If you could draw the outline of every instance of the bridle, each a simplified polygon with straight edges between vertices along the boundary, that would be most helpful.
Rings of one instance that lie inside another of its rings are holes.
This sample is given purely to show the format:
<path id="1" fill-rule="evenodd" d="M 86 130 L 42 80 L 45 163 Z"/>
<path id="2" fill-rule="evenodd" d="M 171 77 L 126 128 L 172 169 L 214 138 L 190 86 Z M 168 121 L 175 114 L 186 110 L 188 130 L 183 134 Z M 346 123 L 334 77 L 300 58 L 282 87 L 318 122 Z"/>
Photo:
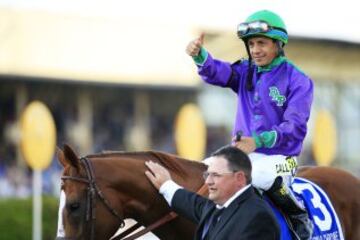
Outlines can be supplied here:
<path id="1" fill-rule="evenodd" d="M 120 216 L 116 210 L 112 207 L 109 202 L 104 196 L 102 192 L 97 185 L 95 179 L 93 168 L 91 163 L 87 157 L 83 157 L 79 159 L 83 165 L 86 172 L 86 178 L 82 177 L 68 176 L 62 176 L 61 179 L 64 180 L 70 180 L 84 183 L 88 185 L 87 190 L 86 216 L 86 222 L 90 222 L 91 226 L 90 239 L 93 240 L 95 235 L 96 209 L 96 195 L 115 218 L 119 219 L 121 229 L 125 226 L 124 218 Z"/>
<path id="2" fill-rule="evenodd" d="M 87 157 L 83 157 L 79 160 L 83 165 L 86 172 L 86 177 L 64 176 L 61 177 L 62 180 L 70 180 L 87 184 L 88 185 L 87 190 L 86 217 L 86 222 L 90 221 L 91 227 L 90 236 L 90 240 L 93 240 L 95 236 L 96 208 L 96 196 L 98 196 L 101 201 L 111 213 L 114 216 L 119 220 L 121 229 L 125 226 L 124 218 L 120 216 L 116 210 L 112 207 L 109 202 L 105 197 L 100 189 L 96 184 L 95 177 L 92 164 Z M 157 228 L 174 219 L 178 216 L 175 212 L 169 212 L 153 223 L 147 227 L 135 233 L 130 236 L 128 236 L 142 226 L 140 223 L 137 223 L 116 237 L 112 238 L 114 240 L 131 240 L 136 239 L 141 236 Z M 205 184 L 196 192 L 203 196 L 207 194 L 207 187 Z"/>

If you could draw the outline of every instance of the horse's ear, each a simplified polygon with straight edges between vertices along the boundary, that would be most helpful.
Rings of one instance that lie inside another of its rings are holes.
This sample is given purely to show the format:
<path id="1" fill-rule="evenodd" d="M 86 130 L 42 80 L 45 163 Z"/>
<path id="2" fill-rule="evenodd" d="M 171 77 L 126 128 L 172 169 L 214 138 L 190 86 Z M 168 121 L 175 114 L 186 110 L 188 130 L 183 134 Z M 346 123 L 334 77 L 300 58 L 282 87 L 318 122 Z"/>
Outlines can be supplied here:
<path id="1" fill-rule="evenodd" d="M 65 158 L 63 150 L 58 147 L 56 148 L 56 152 L 58 159 L 59 163 L 65 168 L 66 164 L 67 166 L 68 164 Z"/>
<path id="2" fill-rule="evenodd" d="M 64 145 L 63 152 L 65 163 L 69 164 L 79 170 L 80 168 L 80 163 L 79 159 L 77 155 L 74 151 L 69 145 L 65 144 Z"/>

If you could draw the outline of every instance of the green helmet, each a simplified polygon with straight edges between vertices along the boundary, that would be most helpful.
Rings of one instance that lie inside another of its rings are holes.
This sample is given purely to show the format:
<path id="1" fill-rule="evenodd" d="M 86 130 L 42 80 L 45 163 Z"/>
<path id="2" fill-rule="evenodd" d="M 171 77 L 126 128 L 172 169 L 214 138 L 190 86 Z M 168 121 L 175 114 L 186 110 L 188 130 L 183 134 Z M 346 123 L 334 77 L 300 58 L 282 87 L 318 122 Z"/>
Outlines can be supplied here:
<path id="1" fill-rule="evenodd" d="M 240 24 L 238 30 L 238 35 L 240 39 L 246 40 L 250 37 L 255 36 L 264 36 L 273 39 L 279 40 L 285 44 L 288 42 L 288 37 L 285 23 L 280 16 L 275 13 L 268 10 L 262 10 L 257 12 L 256 12 L 249 16 L 244 23 Z M 256 28 L 255 29 L 251 28 L 251 24 L 259 22 L 261 23 L 265 22 L 268 26 L 267 30 Z M 240 25 L 246 25 L 249 24 L 250 28 L 248 29 L 247 33 L 240 32 Z"/>

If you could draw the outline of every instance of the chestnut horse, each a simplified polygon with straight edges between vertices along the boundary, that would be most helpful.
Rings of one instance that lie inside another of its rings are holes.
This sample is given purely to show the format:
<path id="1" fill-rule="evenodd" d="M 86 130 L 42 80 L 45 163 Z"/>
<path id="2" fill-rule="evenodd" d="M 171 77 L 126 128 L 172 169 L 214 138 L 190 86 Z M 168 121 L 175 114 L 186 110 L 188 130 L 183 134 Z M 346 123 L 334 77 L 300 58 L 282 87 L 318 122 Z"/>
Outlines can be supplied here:
<path id="1" fill-rule="evenodd" d="M 144 226 L 148 226 L 156 221 L 171 211 L 167 203 L 147 179 L 144 173 L 146 169 L 144 162 L 150 160 L 160 163 L 170 171 L 173 179 L 178 183 L 186 188 L 195 192 L 204 184 L 202 173 L 207 167 L 202 163 L 186 160 L 170 154 L 152 151 L 142 152 L 114 152 L 88 156 L 80 159 L 69 146 L 65 145 L 63 150 L 58 149 L 58 158 L 64 169 L 62 177 L 62 189 L 66 195 L 66 201 L 62 216 L 66 239 L 110 239 L 124 223 L 124 219 L 130 218 L 135 220 Z M 360 240 L 360 180 L 345 171 L 328 167 L 307 167 L 299 171 L 299 176 L 310 180 L 321 186 L 328 195 L 340 220 L 344 234 L 345 240 Z M 177 218 L 153 230 L 154 234 L 161 239 L 191 239 L 195 230 L 195 224 L 181 217 Z"/>

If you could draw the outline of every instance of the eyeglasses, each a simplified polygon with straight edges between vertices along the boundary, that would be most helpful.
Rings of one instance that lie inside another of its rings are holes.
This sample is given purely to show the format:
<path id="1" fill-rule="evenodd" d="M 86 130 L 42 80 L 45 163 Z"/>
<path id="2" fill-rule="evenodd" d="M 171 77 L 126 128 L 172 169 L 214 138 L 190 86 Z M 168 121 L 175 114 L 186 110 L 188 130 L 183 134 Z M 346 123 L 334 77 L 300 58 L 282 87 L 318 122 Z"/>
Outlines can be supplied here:
<path id="1" fill-rule="evenodd" d="M 266 22 L 264 21 L 253 21 L 255 22 L 246 23 L 242 23 L 238 25 L 237 30 L 237 34 L 239 38 L 242 38 L 249 34 L 264 33 L 268 32 L 273 29 L 275 28 L 271 26 Z"/>
<path id="2" fill-rule="evenodd" d="M 233 174 L 236 172 L 227 172 L 223 173 L 209 172 L 205 171 L 207 172 L 203 172 L 203 177 L 205 180 L 209 177 L 213 179 L 217 179 L 226 175 Z"/>

